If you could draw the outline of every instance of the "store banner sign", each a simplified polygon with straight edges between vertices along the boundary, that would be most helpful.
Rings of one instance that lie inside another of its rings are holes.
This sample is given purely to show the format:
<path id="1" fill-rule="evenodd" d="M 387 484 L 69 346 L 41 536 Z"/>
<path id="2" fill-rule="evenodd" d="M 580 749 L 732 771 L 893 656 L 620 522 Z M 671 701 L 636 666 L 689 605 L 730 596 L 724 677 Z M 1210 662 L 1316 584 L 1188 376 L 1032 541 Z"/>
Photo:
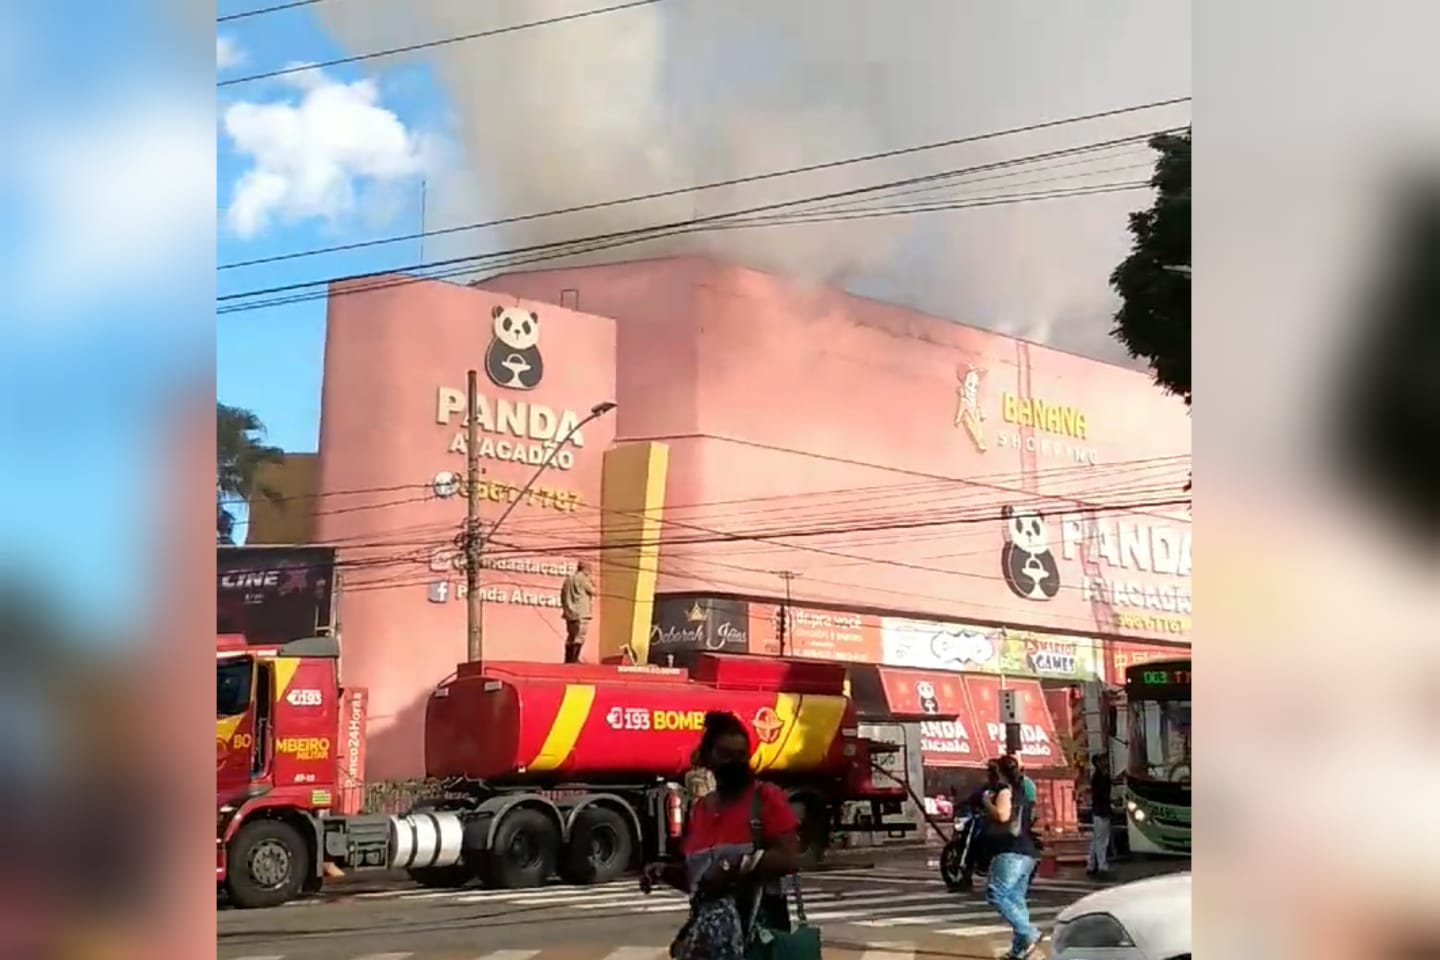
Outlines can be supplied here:
<path id="1" fill-rule="evenodd" d="M 782 608 L 772 604 L 751 603 L 749 607 L 750 627 L 750 652 L 768 656 L 782 656 L 838 662 L 875 663 L 879 655 L 879 644 L 873 620 L 860 614 L 791 605 L 782 615 Z"/>
<path id="2" fill-rule="evenodd" d="M 1030 676 L 1039 678 L 1084 681 L 1099 679 L 1102 675 L 1099 645 L 1093 638 L 1053 635 L 1005 629 L 1000 659 L 1002 669 L 1006 674 Z"/>
<path id="3" fill-rule="evenodd" d="M 655 601 L 649 647 L 652 660 L 667 654 L 710 652 L 734 654 L 747 652 L 749 644 L 748 635 L 749 615 L 748 602 L 739 600 L 689 597 L 662 597 Z"/>
<path id="4" fill-rule="evenodd" d="M 888 666 L 928 670 L 998 672 L 1000 668 L 999 657 L 1004 636 L 1003 630 L 958 624 L 885 617 L 881 619 L 881 640 L 883 663 Z"/>
<path id="5" fill-rule="evenodd" d="M 948 720 L 924 721 L 920 723 L 921 751 L 926 766 L 965 766 L 974 765 L 984 760 L 983 748 L 972 740 L 967 709 L 966 714 Z"/>
<path id="6" fill-rule="evenodd" d="M 1026 763 L 1034 767 L 1063 766 L 1066 761 L 1059 744 L 1055 726 L 1039 682 L 1031 679 L 1020 680 L 1005 678 L 1005 689 L 1012 690 L 1019 719 L 1022 748 L 1021 753 Z M 1001 678 L 971 675 L 965 678 L 965 686 L 976 721 L 978 735 L 989 750 L 989 758 L 998 758 L 1006 753 L 1005 725 L 1001 702 Z"/>
<path id="7" fill-rule="evenodd" d="M 245 635 L 250 643 L 282 643 L 323 632 L 330 629 L 337 553 L 334 547 L 217 547 L 217 633 Z"/>
<path id="8" fill-rule="evenodd" d="M 1127 641 L 1113 641 L 1108 644 L 1108 653 L 1101 658 L 1105 663 L 1108 682 L 1116 686 L 1123 686 L 1125 679 L 1125 672 L 1130 667 L 1153 661 L 1185 658 L 1191 655 L 1190 647 L 1168 647 L 1156 645 L 1149 645 Z"/>

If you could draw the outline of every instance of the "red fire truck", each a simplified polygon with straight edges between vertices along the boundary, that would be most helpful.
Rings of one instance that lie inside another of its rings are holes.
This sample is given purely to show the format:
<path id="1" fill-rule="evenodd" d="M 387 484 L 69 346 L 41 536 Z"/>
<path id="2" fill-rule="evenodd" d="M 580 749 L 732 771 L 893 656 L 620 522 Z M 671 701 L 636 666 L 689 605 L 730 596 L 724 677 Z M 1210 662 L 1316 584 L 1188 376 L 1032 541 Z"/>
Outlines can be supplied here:
<path id="1" fill-rule="evenodd" d="M 669 857 L 685 823 L 683 779 L 707 710 L 731 710 L 747 724 L 756 745 L 751 764 L 759 775 L 785 788 L 802 823 L 802 843 L 810 860 L 819 859 L 846 803 L 869 802 L 871 830 L 905 831 L 913 825 L 884 820 L 900 813 L 906 788 L 882 784 L 872 758 L 897 748 L 859 736 L 842 665 L 705 654 L 690 669 L 506 662 L 466 663 L 433 691 L 426 708 L 424 742 L 426 776 L 440 786 L 435 797 L 403 816 L 362 815 L 366 691 L 338 686 L 339 644 L 328 636 L 258 647 L 235 635 L 217 641 L 217 882 L 241 908 L 277 905 L 320 887 L 327 868 L 405 870 L 424 887 L 458 887 L 477 880 L 500 889 L 535 886 L 555 876 L 576 884 L 608 882 L 645 860 Z"/>

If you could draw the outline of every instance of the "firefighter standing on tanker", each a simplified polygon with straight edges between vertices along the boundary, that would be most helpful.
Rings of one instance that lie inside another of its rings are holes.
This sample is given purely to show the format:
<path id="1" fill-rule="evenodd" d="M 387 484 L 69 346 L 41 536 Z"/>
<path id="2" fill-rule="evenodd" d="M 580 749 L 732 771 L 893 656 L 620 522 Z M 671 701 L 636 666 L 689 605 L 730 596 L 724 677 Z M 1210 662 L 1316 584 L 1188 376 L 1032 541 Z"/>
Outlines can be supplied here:
<path id="1" fill-rule="evenodd" d="M 577 563 L 575 571 L 565 578 L 561 586 L 560 595 L 562 614 L 566 624 L 565 663 L 579 663 L 589 623 L 592 618 L 592 609 L 595 590 L 590 577 L 591 568 L 588 562 L 583 560 Z"/>

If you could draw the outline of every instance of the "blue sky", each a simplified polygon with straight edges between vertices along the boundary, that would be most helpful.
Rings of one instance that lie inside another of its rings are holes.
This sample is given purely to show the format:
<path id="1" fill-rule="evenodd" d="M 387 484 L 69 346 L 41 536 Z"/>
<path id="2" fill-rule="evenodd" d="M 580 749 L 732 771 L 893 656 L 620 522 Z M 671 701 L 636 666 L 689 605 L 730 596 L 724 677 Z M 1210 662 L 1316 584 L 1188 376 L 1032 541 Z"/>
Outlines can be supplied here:
<path id="1" fill-rule="evenodd" d="M 242 239 L 222 226 L 236 181 L 256 164 L 255 155 L 225 133 L 224 112 L 236 104 L 298 106 L 319 87 L 359 80 L 359 70 L 331 72 L 309 88 L 273 81 L 214 89 L 208 22 L 162 4 L 95 4 L 54 0 L 44 4 L 0 4 L 0 108 L 7 120 L 7 146 L 0 156 L 0 576 L 30 586 L 80 629 L 103 643 L 130 634 L 155 607 L 154 541 L 166 527 L 166 501 L 175 478 L 156 471 L 168 452 L 177 404 L 208 410 L 212 370 L 221 400 L 253 409 L 269 424 L 272 441 L 290 449 L 315 448 L 324 328 L 324 300 L 215 318 L 214 294 L 411 264 L 419 255 L 415 243 L 217 274 L 215 265 L 416 230 L 419 176 L 393 163 L 373 178 L 342 165 L 338 182 L 358 192 L 357 209 L 366 215 L 384 206 L 385 216 L 332 216 L 313 208 L 291 217 L 281 203 L 268 226 Z M 228 76 L 343 56 L 307 9 L 237 21 L 226 29 L 247 57 Z M 378 96 L 358 101 L 375 130 L 443 138 L 447 108 L 426 68 L 373 64 Z M 258 5 L 226 1 L 219 14 Z"/>
<path id="2" fill-rule="evenodd" d="M 325 321 L 324 299 L 219 316 L 216 327 L 216 382 L 220 401 L 250 409 L 267 425 L 270 442 L 288 450 L 313 451 L 317 442 Z M 379 197 L 375 181 L 359 172 L 348 180 L 357 195 L 357 208 L 338 219 L 314 215 L 280 216 L 253 236 L 239 236 L 227 227 L 224 216 L 240 178 L 256 161 L 225 129 L 226 111 L 238 102 L 300 105 L 306 93 L 283 79 L 220 87 L 217 184 L 220 221 L 216 256 L 220 265 L 419 231 L 421 173 L 388 178 Z M 219 25 L 220 35 L 242 53 L 244 61 L 220 72 L 221 79 L 284 68 L 296 62 L 321 62 L 345 56 L 307 7 Z M 412 136 L 443 138 L 448 107 L 428 67 L 411 64 L 387 67 L 384 60 L 326 70 L 325 83 L 350 83 L 370 76 L 378 85 L 376 108 L 391 112 Z M 220 295 L 416 264 L 420 257 L 419 244 L 414 241 L 218 272 L 217 290 Z M 248 7 L 232 3 L 220 4 L 219 15 Z"/>
<path id="3" fill-rule="evenodd" d="M 176 39 L 139 5 L 97 5 L 57 0 L 44 4 L 5 5 L 0 11 L 0 111 L 6 118 L 7 145 L 0 157 L 0 577 L 32 587 L 99 640 L 112 639 L 143 611 L 150 540 L 165 492 L 152 469 L 164 438 L 164 412 L 183 386 L 208 380 L 211 333 L 203 304 L 210 294 L 211 253 L 196 241 L 210 232 L 211 213 L 197 201 L 212 180 L 203 166 L 177 177 L 174 165 L 194 158 L 183 136 L 184 119 L 202 115 L 181 97 L 156 91 L 180 89 L 184 67 L 166 55 Z M 138 160 L 141 147 L 170 153 L 147 168 Z M 132 213 L 142 206 L 153 218 L 138 230 Z"/>

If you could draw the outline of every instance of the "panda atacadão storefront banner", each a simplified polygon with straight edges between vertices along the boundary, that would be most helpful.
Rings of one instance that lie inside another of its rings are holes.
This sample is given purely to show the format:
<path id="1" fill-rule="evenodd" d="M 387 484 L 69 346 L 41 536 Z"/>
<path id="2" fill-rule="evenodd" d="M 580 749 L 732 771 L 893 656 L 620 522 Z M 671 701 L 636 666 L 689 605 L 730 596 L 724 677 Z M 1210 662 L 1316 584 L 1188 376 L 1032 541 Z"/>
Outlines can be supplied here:
<path id="1" fill-rule="evenodd" d="M 921 751 L 926 766 L 978 766 L 1005 753 L 1005 725 L 1000 714 L 998 692 L 1002 680 L 994 676 L 952 674 L 884 667 L 877 670 L 892 717 L 898 721 L 919 722 Z M 1006 688 L 1015 691 L 1020 713 L 1020 753 L 1030 767 L 1064 765 L 1063 753 L 1056 743 L 1055 728 L 1038 681 L 1027 679 L 1005 679 Z"/>

